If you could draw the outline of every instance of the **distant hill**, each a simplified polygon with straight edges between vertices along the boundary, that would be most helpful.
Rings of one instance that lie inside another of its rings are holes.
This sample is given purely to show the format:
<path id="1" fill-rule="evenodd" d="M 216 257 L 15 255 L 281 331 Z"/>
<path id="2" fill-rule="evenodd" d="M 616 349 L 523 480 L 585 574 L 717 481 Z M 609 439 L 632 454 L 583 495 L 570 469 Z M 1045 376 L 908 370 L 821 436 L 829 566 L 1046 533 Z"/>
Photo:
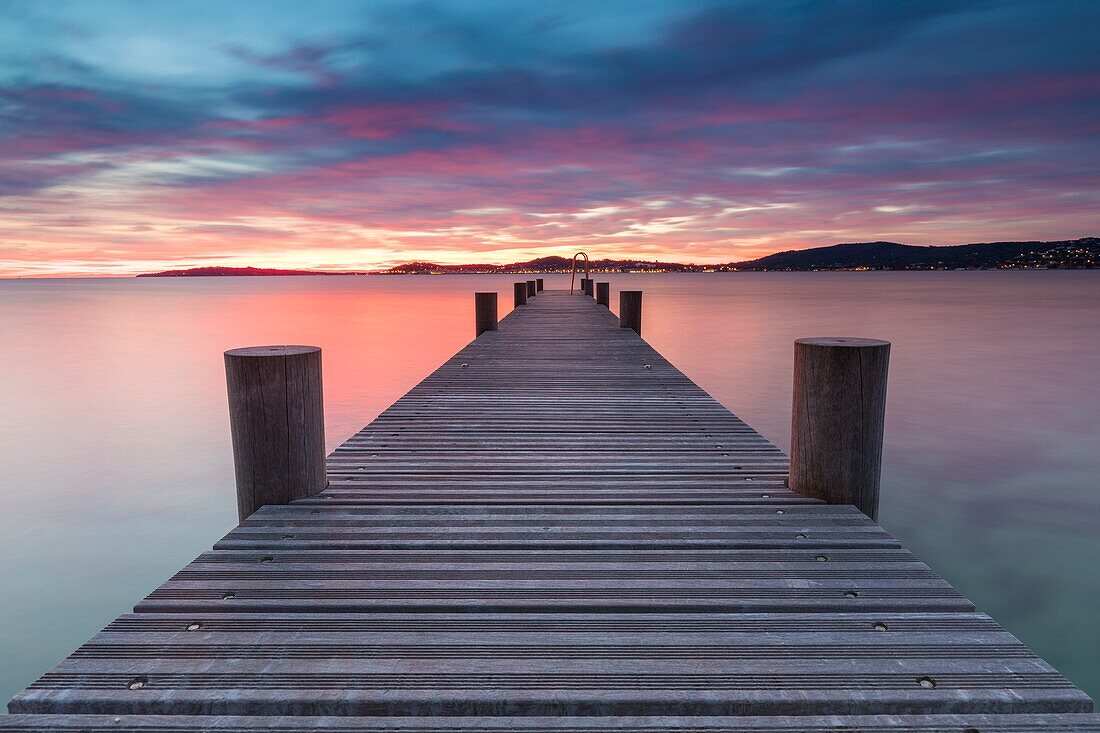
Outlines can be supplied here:
<path id="1" fill-rule="evenodd" d="M 249 267 L 228 267 L 212 266 L 138 274 L 136 277 L 211 277 L 234 276 L 300 276 L 362 274 L 364 273 L 337 271 L 319 271 L 288 269 L 280 269 Z"/>
<path id="2" fill-rule="evenodd" d="M 785 251 L 746 262 L 732 263 L 728 268 L 739 270 L 832 270 L 877 269 L 1031 268 L 1040 267 L 1067 268 L 1091 268 L 1100 266 L 1100 238 L 1089 237 L 1081 239 L 1046 242 L 1003 242 L 942 246 L 916 246 L 883 241 L 866 243 L 848 243 L 810 249 Z"/>
<path id="3" fill-rule="evenodd" d="M 848 243 L 802 250 L 784 251 L 749 261 L 702 265 L 632 259 L 608 259 L 592 260 L 588 267 L 594 272 L 671 272 L 847 270 L 1014 269 L 1052 268 L 1073 269 L 1090 269 L 1100 267 L 1100 237 L 1086 237 L 1077 240 L 981 243 L 946 246 L 917 246 L 890 242 Z M 382 271 L 365 272 L 223 267 L 203 267 L 143 274 L 136 277 L 281 276 L 389 274 L 497 274 L 570 272 L 573 259 L 559 256 L 549 256 L 512 264 L 463 264 L 455 265 L 426 262 L 405 263 Z"/>
<path id="4" fill-rule="evenodd" d="M 380 274 L 426 274 L 431 273 L 462 274 L 485 274 L 570 272 L 572 268 L 572 258 L 556 256 L 547 256 L 523 262 L 500 265 L 496 264 L 471 264 L 447 265 L 435 263 L 417 262 L 403 264 L 385 270 Z M 702 270 L 702 266 L 677 263 L 631 259 L 627 260 L 602 259 L 589 262 L 590 270 L 605 272 L 616 271 L 628 272 L 637 271 L 655 271 L 668 272 Z M 582 260 L 577 262 L 578 271 L 583 270 L 584 264 Z"/>

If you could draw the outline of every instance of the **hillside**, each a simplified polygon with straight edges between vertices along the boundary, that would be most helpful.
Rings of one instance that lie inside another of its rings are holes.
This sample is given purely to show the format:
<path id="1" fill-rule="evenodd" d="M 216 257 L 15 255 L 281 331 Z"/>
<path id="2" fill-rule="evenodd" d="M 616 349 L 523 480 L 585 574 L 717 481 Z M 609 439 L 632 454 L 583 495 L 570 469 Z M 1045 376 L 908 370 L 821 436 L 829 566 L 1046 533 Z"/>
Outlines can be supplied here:
<path id="1" fill-rule="evenodd" d="M 730 264 L 730 269 L 745 270 L 825 270 L 858 269 L 1022 268 L 1029 267 L 1084 268 L 1100 266 L 1100 238 L 1088 238 L 1047 242 L 1003 242 L 942 246 L 917 246 L 890 242 L 848 243 L 810 249 L 785 251 L 754 260 Z"/>
<path id="2" fill-rule="evenodd" d="M 299 276 L 363 274 L 354 272 L 313 271 L 309 270 L 263 268 L 251 267 L 232 267 L 210 266 L 177 270 L 173 270 L 139 274 L 135 277 L 206 277 L 245 276 Z"/>
<path id="3" fill-rule="evenodd" d="M 547 256 L 519 263 L 503 264 L 473 264 L 445 265 L 436 263 L 416 262 L 403 264 L 386 270 L 381 274 L 424 274 L 428 273 L 497 274 L 538 272 L 542 273 L 569 272 L 572 267 L 572 259 L 558 256 Z M 590 270 L 604 272 L 656 271 L 667 272 L 700 270 L 703 266 L 654 261 L 646 261 L 634 259 L 606 259 L 594 260 L 589 263 Z M 583 261 L 578 261 L 578 270 L 582 270 L 584 265 Z"/>

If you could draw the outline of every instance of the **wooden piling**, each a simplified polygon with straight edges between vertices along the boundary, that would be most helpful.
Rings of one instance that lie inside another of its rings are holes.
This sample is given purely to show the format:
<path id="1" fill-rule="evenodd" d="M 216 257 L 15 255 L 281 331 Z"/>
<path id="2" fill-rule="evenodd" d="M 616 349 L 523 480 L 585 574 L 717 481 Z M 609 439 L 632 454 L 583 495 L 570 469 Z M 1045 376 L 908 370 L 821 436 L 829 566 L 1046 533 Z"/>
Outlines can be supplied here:
<path id="1" fill-rule="evenodd" d="M 237 492 L 238 514 L 242 521 L 264 505 L 283 504 L 318 493 L 326 487 L 325 451 L 320 348 L 312 346 L 266 346 L 234 349 L 224 353 Z"/>
<path id="2" fill-rule="evenodd" d="M 795 341 L 794 383 L 790 488 L 806 496 L 822 499 L 831 504 L 852 504 L 873 519 L 877 519 L 888 365 L 890 345 L 887 341 L 850 338 L 808 338 Z"/>
<path id="3" fill-rule="evenodd" d="M 535 297 L 536 293 L 536 280 L 527 280 L 526 283 L 526 293 L 528 298 Z"/>
<path id="4" fill-rule="evenodd" d="M 527 286 L 525 282 L 516 282 L 514 285 L 514 307 L 525 305 L 527 302 Z"/>
<path id="5" fill-rule="evenodd" d="M 609 282 L 596 282 L 596 299 L 597 303 L 609 308 L 609 303 L 610 299 L 609 294 L 610 291 Z"/>
<path id="6" fill-rule="evenodd" d="M 544 278 L 537 278 L 535 282 L 536 282 L 536 291 L 541 293 L 544 289 Z"/>
<path id="7" fill-rule="evenodd" d="M 475 337 L 479 336 L 486 331 L 494 331 L 498 329 L 498 294 L 494 292 L 476 292 L 475 297 Z"/>
<path id="8" fill-rule="evenodd" d="M 620 328 L 630 328 L 640 335 L 641 331 L 642 303 L 642 291 L 620 291 L 620 302 L 619 306 Z"/>
<path id="9" fill-rule="evenodd" d="M 594 280 L 590 279 L 586 279 L 584 282 L 584 294 L 590 297 L 593 297 Z"/>

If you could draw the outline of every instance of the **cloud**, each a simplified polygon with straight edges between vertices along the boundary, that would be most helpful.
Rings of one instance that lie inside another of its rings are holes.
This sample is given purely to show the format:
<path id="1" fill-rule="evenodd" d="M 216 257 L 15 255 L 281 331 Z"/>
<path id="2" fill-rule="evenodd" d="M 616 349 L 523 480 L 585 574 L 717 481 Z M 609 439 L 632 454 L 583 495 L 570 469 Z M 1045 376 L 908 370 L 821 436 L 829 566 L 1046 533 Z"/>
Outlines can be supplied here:
<path id="1" fill-rule="evenodd" d="M 320 14 L 289 3 L 259 19 L 240 7 L 199 3 L 188 15 L 166 6 L 135 20 L 90 2 L 85 8 L 28 5 L 8 18 L 11 43 L 0 58 L 0 238 L 33 243 L 8 258 L 38 272 L 51 253 L 80 267 L 115 257 L 128 269 L 171 256 L 197 261 L 238 255 L 266 263 L 386 258 L 436 251 L 458 260 L 569 248 L 589 238 L 619 249 L 720 261 L 840 240 L 896 238 L 920 243 L 1069 236 L 1096 232 L 1100 66 L 1088 28 L 1100 25 L 1100 5 L 1069 2 L 817 2 L 790 0 L 703 3 L 688 9 L 675 2 L 562 2 L 548 9 L 505 2 L 332 3 Z M 67 215 L 87 222 L 78 230 L 61 224 Z"/>

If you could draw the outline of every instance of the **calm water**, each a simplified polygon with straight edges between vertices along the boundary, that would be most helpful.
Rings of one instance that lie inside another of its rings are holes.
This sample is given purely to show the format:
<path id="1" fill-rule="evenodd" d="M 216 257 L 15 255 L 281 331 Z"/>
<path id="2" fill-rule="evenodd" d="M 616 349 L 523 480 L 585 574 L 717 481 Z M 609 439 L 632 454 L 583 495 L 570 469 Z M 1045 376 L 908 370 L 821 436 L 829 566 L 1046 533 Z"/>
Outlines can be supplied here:
<path id="1" fill-rule="evenodd" d="M 472 337 L 472 291 L 497 289 L 506 311 L 513 277 L 454 276 L 117 280 L 0 281 L 0 696 L 5 700 L 209 546 L 236 523 L 221 352 L 234 346 L 303 342 L 323 346 L 328 444 L 334 448 Z M 1100 576 L 1100 272 L 946 272 L 942 273 L 838 273 L 612 276 L 612 304 L 621 285 L 645 290 L 644 333 L 652 343 L 713 395 L 786 450 L 789 441 L 792 341 L 801 336 L 838 335 L 886 338 L 893 342 L 881 518 L 884 525 L 947 579 L 1095 697 L 1100 694 L 1100 625 L 1095 623 Z M 567 287 L 567 277 L 547 277 L 547 288 Z"/>

